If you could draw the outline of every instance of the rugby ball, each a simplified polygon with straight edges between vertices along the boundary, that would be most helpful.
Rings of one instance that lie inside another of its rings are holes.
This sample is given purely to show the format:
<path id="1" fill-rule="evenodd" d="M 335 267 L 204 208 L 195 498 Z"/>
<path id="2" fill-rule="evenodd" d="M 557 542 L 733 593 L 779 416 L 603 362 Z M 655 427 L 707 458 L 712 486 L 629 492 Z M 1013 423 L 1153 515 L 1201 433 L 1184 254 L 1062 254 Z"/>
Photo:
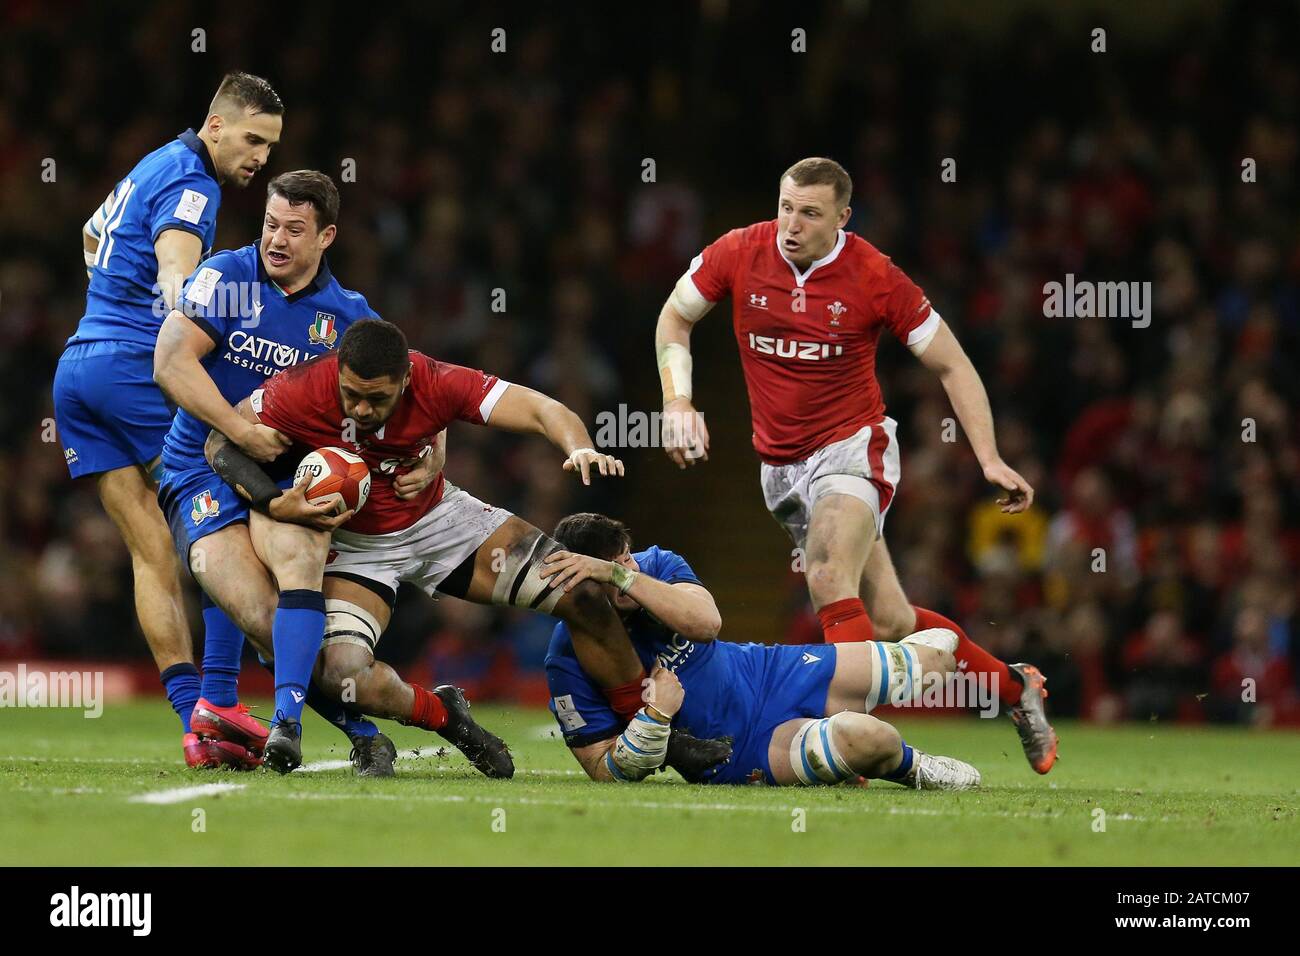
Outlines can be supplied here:
<path id="1" fill-rule="evenodd" d="M 371 478 L 369 468 L 361 457 L 352 452 L 336 447 L 328 447 L 315 450 L 304 457 L 297 468 L 294 478 L 295 485 L 307 481 L 306 498 L 312 502 L 330 502 L 335 505 L 334 514 L 340 514 L 349 509 L 358 511 L 364 506 L 370 490 Z"/>

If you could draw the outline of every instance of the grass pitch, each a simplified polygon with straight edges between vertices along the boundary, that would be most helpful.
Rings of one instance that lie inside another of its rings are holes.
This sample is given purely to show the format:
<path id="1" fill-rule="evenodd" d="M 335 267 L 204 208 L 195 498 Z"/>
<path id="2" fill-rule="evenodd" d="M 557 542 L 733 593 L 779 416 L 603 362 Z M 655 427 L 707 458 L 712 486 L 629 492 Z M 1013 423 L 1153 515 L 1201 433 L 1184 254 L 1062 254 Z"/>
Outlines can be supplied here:
<path id="1" fill-rule="evenodd" d="M 1037 777 L 1024 761 L 1015 733 L 1006 720 L 911 720 L 898 722 L 907 740 L 923 749 L 963 757 L 982 769 L 984 789 L 968 794 L 919 793 L 878 782 L 867 788 L 773 788 L 688 785 L 670 772 L 636 786 L 590 783 L 571 759 L 546 711 L 475 707 L 476 718 L 510 741 L 518 769 L 514 781 L 489 781 L 476 774 L 458 753 L 440 753 L 440 737 L 384 722 L 400 751 L 397 779 L 360 781 L 345 764 L 349 747 L 338 731 L 309 713 L 305 727 L 305 768 L 288 776 L 189 771 L 181 760 L 177 722 L 163 701 L 152 700 L 109 706 L 99 720 L 86 720 L 77 710 L 0 710 L 0 864 L 73 865 L 622 865 L 1003 865 L 1296 865 L 1300 858 L 1300 735 L 1146 725 L 1106 728 L 1061 723 L 1061 760 L 1050 776 Z"/>

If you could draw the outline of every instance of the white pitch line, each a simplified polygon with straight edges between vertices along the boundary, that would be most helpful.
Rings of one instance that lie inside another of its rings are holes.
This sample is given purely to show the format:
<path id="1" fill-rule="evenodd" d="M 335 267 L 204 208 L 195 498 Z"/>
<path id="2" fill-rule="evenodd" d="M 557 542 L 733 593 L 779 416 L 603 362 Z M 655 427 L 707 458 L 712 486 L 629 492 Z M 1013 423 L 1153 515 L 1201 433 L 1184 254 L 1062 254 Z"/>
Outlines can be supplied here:
<path id="1" fill-rule="evenodd" d="M 686 811 L 778 813 L 788 816 L 795 807 L 682 802 L 574 800 L 528 798 L 504 798 L 495 796 L 440 794 L 342 793 L 329 794 L 299 791 L 272 791 L 258 792 L 258 798 L 264 796 L 304 801 L 377 800 L 393 802 L 474 803 L 502 806 L 515 805 L 594 809 L 620 809 L 625 808 L 677 812 Z M 1020 811 L 987 811 L 898 806 L 876 807 L 863 804 L 856 807 L 810 806 L 803 808 L 812 813 L 904 816 L 965 817 L 983 817 L 1029 819 L 1068 819 L 1068 813 L 1044 813 Z M 1109 820 L 1140 823 L 1162 823 L 1179 822 L 1169 817 L 1147 818 L 1123 814 L 1108 816 Z"/>
<path id="2" fill-rule="evenodd" d="M 310 773 L 349 768 L 351 763 L 345 760 L 323 760 L 303 764 L 295 772 Z M 519 773 L 526 774 L 560 776 L 587 776 L 580 770 L 540 768 L 538 769 L 521 769 Z M 433 754 L 416 757 L 406 754 L 399 754 L 395 761 L 405 766 L 433 759 Z M 440 772 L 462 772 L 464 767 L 439 765 L 430 769 Z"/>
<path id="3" fill-rule="evenodd" d="M 101 764 L 151 764 L 156 763 L 166 758 L 156 758 L 80 757 L 45 755 L 2 755 L 0 761 L 68 763 Z"/>
<path id="4" fill-rule="evenodd" d="M 226 792 L 243 790 L 248 785 L 229 783 L 211 783 L 197 786 L 171 789 L 140 794 L 128 798 L 128 802 L 161 805 L 184 802 L 196 798 Z"/>

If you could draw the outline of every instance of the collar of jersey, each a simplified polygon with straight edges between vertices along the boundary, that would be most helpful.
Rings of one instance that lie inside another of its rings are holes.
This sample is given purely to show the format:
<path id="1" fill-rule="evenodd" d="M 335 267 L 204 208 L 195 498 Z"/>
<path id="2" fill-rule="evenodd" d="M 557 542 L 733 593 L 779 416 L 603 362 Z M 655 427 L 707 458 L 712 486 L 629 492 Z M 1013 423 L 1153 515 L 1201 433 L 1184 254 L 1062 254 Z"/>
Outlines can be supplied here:
<path id="1" fill-rule="evenodd" d="M 286 302 L 292 303 L 321 290 L 325 289 L 332 277 L 326 256 L 322 255 L 317 273 L 313 279 L 302 288 L 291 294 L 286 295 L 281 287 L 266 273 L 260 250 L 260 241 L 254 244 L 258 275 L 259 281 L 266 283 L 276 290 L 284 297 Z"/>
<path id="2" fill-rule="evenodd" d="M 843 229 L 838 229 L 837 234 L 837 240 L 831 251 L 825 256 L 812 262 L 802 274 L 797 267 L 785 254 L 780 245 L 779 230 L 775 241 L 776 249 L 781 258 L 789 265 L 795 276 L 796 285 L 801 288 L 814 271 L 820 267 L 831 263 L 836 259 L 846 243 L 846 235 Z"/>
<path id="3" fill-rule="evenodd" d="M 206 172 L 213 180 L 217 180 L 216 170 L 206 145 L 198 136 L 193 129 L 191 127 L 176 137 L 179 140 L 201 158 Z"/>

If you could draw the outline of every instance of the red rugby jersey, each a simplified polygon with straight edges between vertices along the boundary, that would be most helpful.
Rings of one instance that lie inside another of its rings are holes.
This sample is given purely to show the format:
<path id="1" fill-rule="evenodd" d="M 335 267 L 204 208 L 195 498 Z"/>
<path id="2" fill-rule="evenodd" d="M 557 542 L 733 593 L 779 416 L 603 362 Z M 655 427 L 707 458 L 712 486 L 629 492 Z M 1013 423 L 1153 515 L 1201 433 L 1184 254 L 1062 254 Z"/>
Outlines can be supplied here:
<path id="1" fill-rule="evenodd" d="M 300 457 L 319 447 L 341 447 L 360 455 L 370 468 L 372 480 L 367 504 L 344 526 L 353 533 L 377 535 L 406 529 L 440 502 L 445 481 L 441 472 L 423 493 L 410 501 L 397 498 L 392 480 L 414 466 L 448 424 L 456 420 L 484 425 L 508 383 L 484 372 L 436 360 L 411 349 L 412 379 L 389 419 L 376 432 L 355 431 L 355 441 L 344 441 L 345 421 L 338 385 L 338 354 L 332 354 L 286 369 L 266 381 L 251 397 L 251 403 L 261 422 L 286 434 L 297 446 L 290 451 Z"/>
<path id="2" fill-rule="evenodd" d="M 714 303 L 730 293 L 733 301 L 733 328 L 740 349 L 751 409 L 754 447 L 765 463 L 780 465 L 802 460 L 824 447 L 884 418 L 885 407 L 875 373 L 876 345 L 882 326 L 907 345 L 925 338 L 940 322 L 922 291 L 887 257 L 858 235 L 841 231 L 830 253 L 801 273 L 778 248 L 776 219 L 729 231 L 694 259 L 688 274 L 703 297 Z"/>

